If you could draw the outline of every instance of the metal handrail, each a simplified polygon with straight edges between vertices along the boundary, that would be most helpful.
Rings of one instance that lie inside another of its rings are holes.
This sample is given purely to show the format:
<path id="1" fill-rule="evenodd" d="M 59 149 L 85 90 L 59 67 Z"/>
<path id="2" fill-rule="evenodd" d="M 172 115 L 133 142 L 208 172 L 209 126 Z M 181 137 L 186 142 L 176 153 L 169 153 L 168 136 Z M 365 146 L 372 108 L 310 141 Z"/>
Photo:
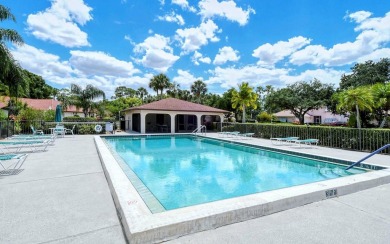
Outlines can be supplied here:
<path id="1" fill-rule="evenodd" d="M 354 163 L 345 169 L 345 170 L 349 170 L 350 169 L 356 165 L 360 163 L 369 158 L 385 149 L 390 147 L 390 144 L 388 144 L 384 146 L 371 153 L 367 156 L 360 160 Z"/>
<path id="2" fill-rule="evenodd" d="M 203 128 L 205 129 L 204 132 L 205 134 L 206 132 L 206 126 L 205 125 L 201 125 L 201 126 L 195 129 L 192 133 L 193 134 L 195 134 L 200 131 L 201 133 Z"/>

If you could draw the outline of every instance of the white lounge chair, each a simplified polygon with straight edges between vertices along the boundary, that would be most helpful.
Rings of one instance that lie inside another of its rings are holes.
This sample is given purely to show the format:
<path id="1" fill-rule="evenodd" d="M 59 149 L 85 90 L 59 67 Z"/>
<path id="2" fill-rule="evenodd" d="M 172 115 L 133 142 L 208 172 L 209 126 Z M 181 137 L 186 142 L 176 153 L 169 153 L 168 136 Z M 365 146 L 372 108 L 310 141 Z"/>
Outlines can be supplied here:
<path id="1" fill-rule="evenodd" d="M 29 149 L 29 152 L 45 151 L 48 145 L 51 143 L 50 140 L 3 140 L 1 141 L 0 142 L 0 152 L 1 150 L 2 154 L 17 153 L 21 151 L 26 151 L 26 149 Z"/>
<path id="2" fill-rule="evenodd" d="M 1 170 L 0 171 L 0 175 L 8 175 L 17 174 L 20 170 L 19 171 L 20 168 L 23 164 L 28 155 L 29 154 L 4 154 L 0 155 L 0 165 L 1 165 L 3 169 Z"/>
<path id="3" fill-rule="evenodd" d="M 71 133 L 73 137 L 74 135 L 74 130 L 76 126 L 77 125 L 73 125 L 72 129 L 66 129 L 65 127 L 65 133 L 64 131 L 65 134 L 70 133 Z"/>
<path id="4" fill-rule="evenodd" d="M 30 127 L 33 133 L 33 135 L 43 135 L 44 134 L 43 130 L 35 130 L 35 129 L 31 124 Z"/>
<path id="5" fill-rule="evenodd" d="M 242 134 L 237 134 L 240 136 L 244 138 L 249 138 L 247 139 L 254 137 L 252 136 L 256 133 L 240 133 Z"/>
<path id="6" fill-rule="evenodd" d="M 277 145 L 281 145 L 294 142 L 295 141 L 299 139 L 299 137 L 285 137 L 283 138 L 270 138 L 270 139 L 272 143 L 272 144 Z"/>
<path id="7" fill-rule="evenodd" d="M 317 146 L 319 141 L 318 139 L 306 139 L 302 140 L 296 140 L 292 141 L 296 144 L 299 144 L 301 148 L 301 146 L 302 144 L 310 146 L 314 146 L 313 145 Z"/>

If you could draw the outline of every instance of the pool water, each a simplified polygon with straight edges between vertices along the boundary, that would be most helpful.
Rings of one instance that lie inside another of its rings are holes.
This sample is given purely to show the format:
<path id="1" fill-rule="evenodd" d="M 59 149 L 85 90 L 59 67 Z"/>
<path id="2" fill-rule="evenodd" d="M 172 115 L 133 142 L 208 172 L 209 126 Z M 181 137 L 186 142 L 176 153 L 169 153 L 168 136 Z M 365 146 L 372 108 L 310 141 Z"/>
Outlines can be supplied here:
<path id="1" fill-rule="evenodd" d="M 189 136 L 171 137 L 142 137 L 131 137 L 105 138 L 106 142 L 115 153 L 120 156 L 166 210 L 170 210 L 183 207 L 272 190 L 346 176 L 366 172 L 356 168 L 346 171 L 344 166 L 306 158 L 249 147 L 223 141 Z"/>

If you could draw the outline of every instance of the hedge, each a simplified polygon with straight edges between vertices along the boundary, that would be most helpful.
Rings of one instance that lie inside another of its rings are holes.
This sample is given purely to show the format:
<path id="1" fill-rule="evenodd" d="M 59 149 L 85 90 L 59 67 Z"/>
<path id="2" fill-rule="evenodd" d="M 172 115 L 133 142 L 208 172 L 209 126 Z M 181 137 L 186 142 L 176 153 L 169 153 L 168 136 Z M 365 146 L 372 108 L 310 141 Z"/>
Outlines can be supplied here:
<path id="1" fill-rule="evenodd" d="M 301 139 L 307 139 L 312 138 L 319 139 L 319 145 L 328 147 L 371 152 L 385 145 L 390 143 L 390 129 L 361 129 L 341 127 L 308 126 L 304 125 L 278 124 L 263 124 L 247 123 L 243 124 L 237 123 L 224 123 L 222 131 L 238 131 L 241 133 L 248 133 L 253 132 L 255 137 L 268 139 L 272 137 L 298 137 Z M 386 153 L 390 153 L 389 148 L 383 152 Z"/>

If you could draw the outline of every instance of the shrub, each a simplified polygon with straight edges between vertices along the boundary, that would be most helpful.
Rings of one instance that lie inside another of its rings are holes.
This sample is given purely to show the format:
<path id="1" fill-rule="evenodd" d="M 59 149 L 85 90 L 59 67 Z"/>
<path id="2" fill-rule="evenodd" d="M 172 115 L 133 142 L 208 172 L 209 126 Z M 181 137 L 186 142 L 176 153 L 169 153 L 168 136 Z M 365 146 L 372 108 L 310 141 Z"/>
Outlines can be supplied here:
<path id="1" fill-rule="evenodd" d="M 265 112 L 261 112 L 257 117 L 258 118 L 256 118 L 258 122 L 263 123 L 267 122 L 271 122 L 272 118 L 272 115 L 267 113 L 268 112 L 263 111 Z"/>

